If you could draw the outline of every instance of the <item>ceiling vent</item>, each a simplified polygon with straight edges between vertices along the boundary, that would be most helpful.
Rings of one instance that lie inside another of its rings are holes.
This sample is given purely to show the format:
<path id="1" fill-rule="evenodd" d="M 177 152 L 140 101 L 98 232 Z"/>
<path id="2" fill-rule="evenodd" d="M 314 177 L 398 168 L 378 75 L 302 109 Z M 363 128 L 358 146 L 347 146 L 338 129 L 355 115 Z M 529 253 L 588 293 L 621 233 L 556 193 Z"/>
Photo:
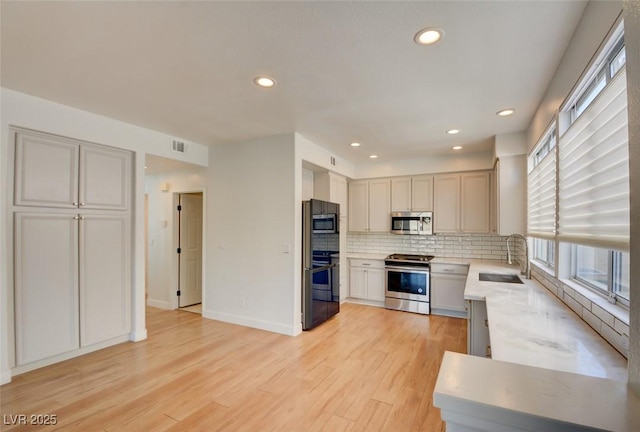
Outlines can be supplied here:
<path id="1" fill-rule="evenodd" d="M 187 153 L 188 147 L 183 141 L 176 140 L 172 140 L 172 151 L 185 154 Z"/>

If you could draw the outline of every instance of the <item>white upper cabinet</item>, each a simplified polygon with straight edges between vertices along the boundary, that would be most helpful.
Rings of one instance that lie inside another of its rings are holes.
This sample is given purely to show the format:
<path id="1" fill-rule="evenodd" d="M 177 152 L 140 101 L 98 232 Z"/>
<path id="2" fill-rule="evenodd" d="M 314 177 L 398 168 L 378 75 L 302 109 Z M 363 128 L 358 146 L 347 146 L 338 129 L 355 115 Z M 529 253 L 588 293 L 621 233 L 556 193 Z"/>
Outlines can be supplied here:
<path id="1" fill-rule="evenodd" d="M 123 210 L 128 209 L 131 168 L 131 152 L 99 147 L 82 146 L 80 154 L 79 189 L 79 207 L 89 209 L 100 209 Z"/>
<path id="2" fill-rule="evenodd" d="M 391 211 L 393 212 L 410 211 L 412 206 L 412 194 L 411 196 L 412 186 L 411 177 L 402 177 L 400 178 L 395 178 L 391 179 Z"/>
<path id="3" fill-rule="evenodd" d="M 434 214 L 433 219 L 434 233 L 451 232 L 458 232 L 460 227 L 459 221 L 460 215 L 460 174 L 451 174 L 449 175 L 438 175 L 434 176 Z"/>
<path id="4" fill-rule="evenodd" d="M 71 142 L 53 137 L 34 134 L 17 133 L 16 138 L 15 189 L 15 205 L 22 206 L 38 206 L 62 208 L 78 208 L 78 194 L 79 146 Z"/>
<path id="5" fill-rule="evenodd" d="M 16 131 L 15 198 L 15 206 L 33 206 L 53 208 L 72 208 L 118 210 L 128 210 L 130 200 L 131 170 L 132 152 L 104 147 L 29 131 Z"/>
<path id="6" fill-rule="evenodd" d="M 490 205 L 491 199 L 490 195 L 491 181 L 490 173 L 485 171 L 468 173 L 439 175 L 434 176 L 434 233 L 490 233 Z"/>
<path id="7" fill-rule="evenodd" d="M 354 181 L 349 183 L 349 231 L 372 232 L 389 232 L 390 228 L 391 188 L 391 183 L 389 179 L 376 179 L 374 180 L 364 180 Z"/>
<path id="8" fill-rule="evenodd" d="M 490 172 L 479 172 L 477 173 L 461 174 L 461 231 L 468 233 L 490 233 Z"/>
<path id="9" fill-rule="evenodd" d="M 434 176 L 418 176 L 416 177 L 412 177 L 411 182 L 412 187 L 411 192 L 412 206 L 411 210 L 416 211 L 433 211 L 434 202 L 433 201 L 433 186 Z"/>
<path id="10" fill-rule="evenodd" d="M 416 177 L 401 177 L 391 179 L 391 212 L 409 211 L 433 211 L 433 176 L 418 176 Z"/>
<path id="11" fill-rule="evenodd" d="M 496 165 L 496 219 L 497 233 L 500 235 L 508 235 L 515 233 L 526 234 L 526 228 L 527 192 L 526 188 L 527 182 L 527 163 L 525 154 L 513 156 L 501 157 Z"/>

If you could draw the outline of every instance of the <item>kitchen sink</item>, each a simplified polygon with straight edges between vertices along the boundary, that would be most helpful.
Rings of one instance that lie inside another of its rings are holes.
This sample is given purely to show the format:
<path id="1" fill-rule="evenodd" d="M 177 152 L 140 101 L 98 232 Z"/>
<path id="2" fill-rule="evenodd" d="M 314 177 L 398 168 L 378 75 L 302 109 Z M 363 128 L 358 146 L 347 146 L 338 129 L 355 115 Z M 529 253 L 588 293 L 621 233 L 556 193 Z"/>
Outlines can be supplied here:
<path id="1" fill-rule="evenodd" d="M 520 279 L 518 275 L 512 274 L 505 274 L 483 273 L 479 273 L 479 280 L 482 281 L 498 282 L 505 283 L 516 283 L 523 284 L 522 280 Z"/>

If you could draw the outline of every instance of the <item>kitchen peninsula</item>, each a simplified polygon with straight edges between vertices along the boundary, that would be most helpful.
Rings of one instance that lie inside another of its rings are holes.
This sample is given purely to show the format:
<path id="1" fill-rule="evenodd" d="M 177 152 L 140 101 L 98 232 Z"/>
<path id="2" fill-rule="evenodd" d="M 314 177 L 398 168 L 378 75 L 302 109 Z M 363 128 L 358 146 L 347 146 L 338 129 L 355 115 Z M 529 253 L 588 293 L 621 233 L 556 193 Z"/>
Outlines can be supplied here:
<path id="1" fill-rule="evenodd" d="M 583 321 L 534 279 L 523 279 L 523 284 L 500 283 L 479 281 L 479 273 L 517 274 L 517 268 L 495 261 L 480 261 L 472 260 L 465 288 L 465 300 L 486 302 L 492 359 L 446 352 L 443 360 L 434 392 L 434 404 L 442 409 L 442 419 L 447 422 L 447 430 L 458 431 L 533 430 L 606 430 L 625 431 L 640 430 L 640 400 L 626 387 L 627 367 L 625 359 L 599 336 Z"/>

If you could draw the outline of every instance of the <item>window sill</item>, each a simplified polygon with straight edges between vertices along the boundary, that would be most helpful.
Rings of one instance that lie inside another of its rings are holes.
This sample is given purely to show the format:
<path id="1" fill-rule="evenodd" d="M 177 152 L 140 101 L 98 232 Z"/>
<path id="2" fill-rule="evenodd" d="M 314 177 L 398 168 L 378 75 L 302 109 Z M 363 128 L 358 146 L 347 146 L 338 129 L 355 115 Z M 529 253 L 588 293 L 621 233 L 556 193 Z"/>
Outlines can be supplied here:
<path id="1" fill-rule="evenodd" d="M 571 279 L 558 279 L 564 284 L 592 302 L 612 315 L 617 319 L 627 325 L 629 325 L 629 310 L 622 306 L 615 304 L 609 303 L 607 299 L 601 296 Z"/>

